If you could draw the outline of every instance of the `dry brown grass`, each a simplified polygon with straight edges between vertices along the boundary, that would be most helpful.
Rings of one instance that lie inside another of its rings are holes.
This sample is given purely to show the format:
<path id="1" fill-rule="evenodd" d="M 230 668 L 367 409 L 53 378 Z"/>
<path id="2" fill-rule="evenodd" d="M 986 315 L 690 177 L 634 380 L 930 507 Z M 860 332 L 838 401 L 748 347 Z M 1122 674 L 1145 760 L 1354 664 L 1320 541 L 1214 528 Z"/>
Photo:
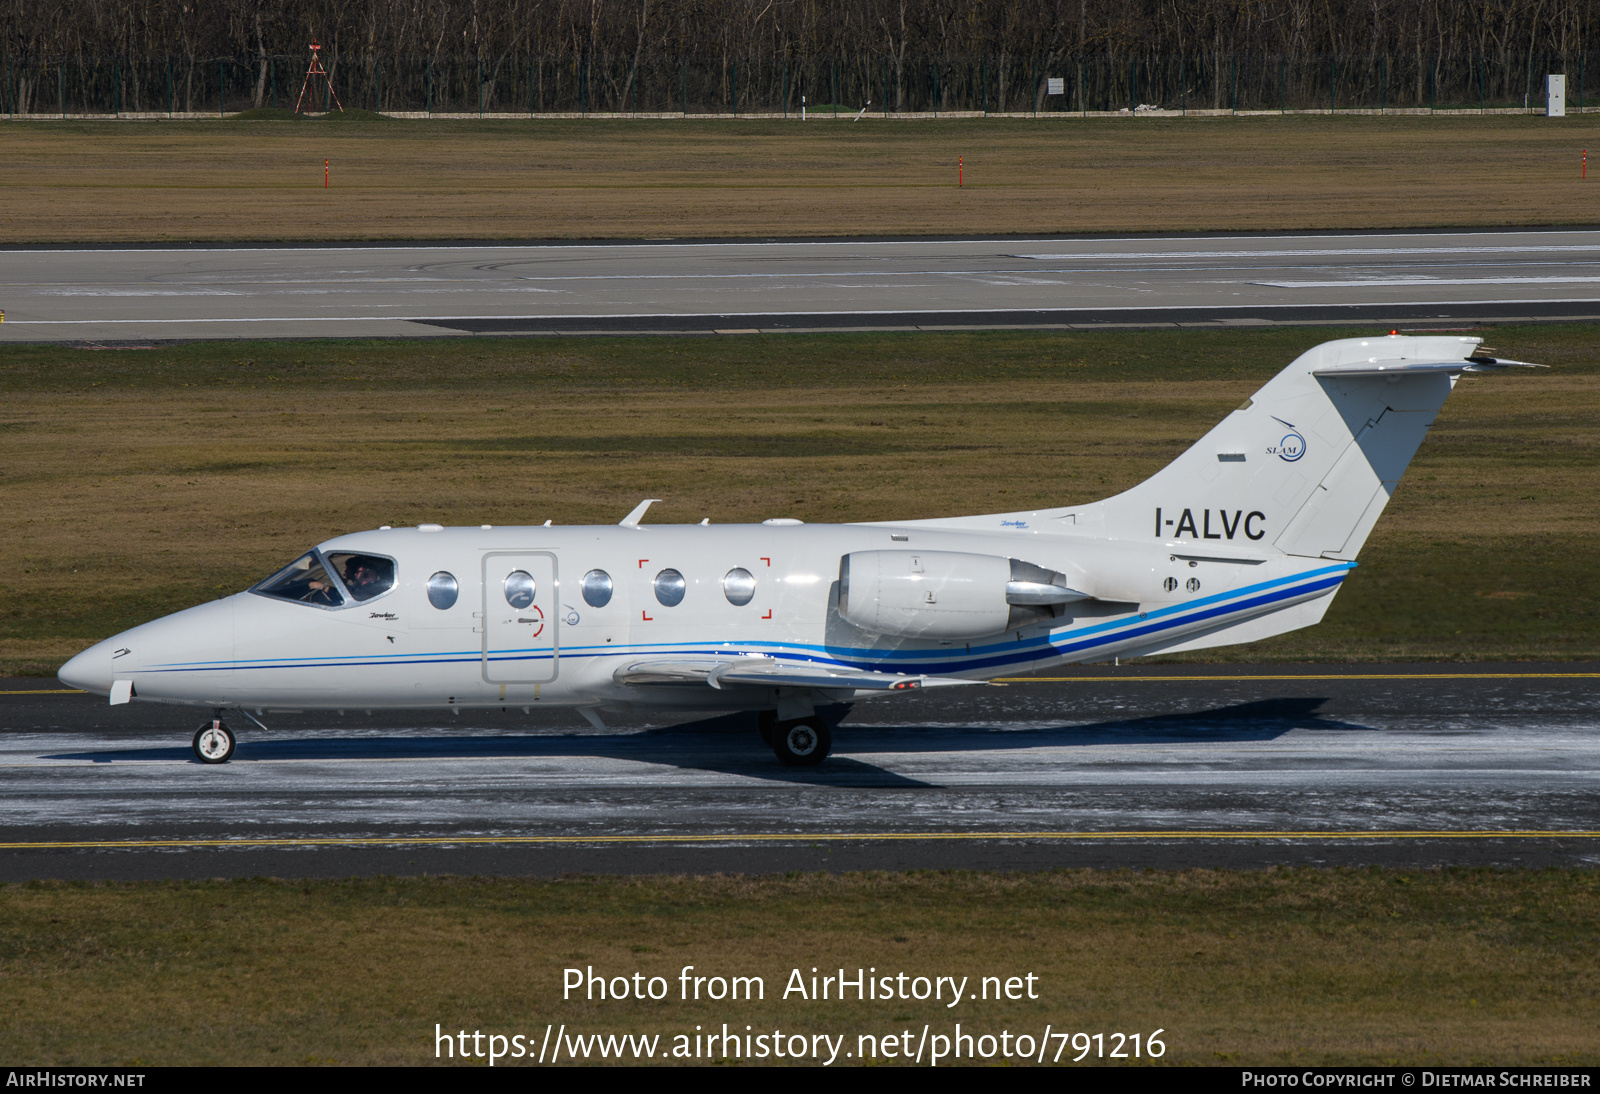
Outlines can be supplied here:
<path id="1" fill-rule="evenodd" d="M 0 177 L 0 242 L 339 239 L 454 239 L 1039 233 L 1593 224 L 1600 215 L 1591 184 L 1579 180 L 1579 149 L 1600 144 L 1600 115 L 1560 119 L 1526 116 L 1403 117 L 1337 116 L 822 122 L 723 121 L 17 122 L 0 129 L 8 169 Z M 967 186 L 955 188 L 956 156 L 964 156 Z M 332 160 L 333 188 L 322 188 L 323 159 Z"/>
<path id="2" fill-rule="evenodd" d="M 1302 872 L 946 874 L 610 879 L 555 881 L 416 879 L 0 887 L 0 1056 L 20 1064 L 431 1064 L 435 1029 L 531 1034 L 536 1046 L 548 1021 L 574 1032 L 690 1033 L 698 1026 L 850 1035 L 913 1030 L 1032 1033 L 1055 1030 L 1165 1032 L 1166 1064 L 1594 1063 L 1598 1056 L 1592 1028 L 1600 961 L 1592 944 L 1600 901 L 1593 872 Z M 809 1002 L 781 997 L 790 969 L 970 976 L 1037 974 L 1040 999 L 997 1003 Z M 564 967 L 676 979 L 684 964 L 704 975 L 762 975 L 766 1000 L 752 1003 L 562 1001 Z"/>

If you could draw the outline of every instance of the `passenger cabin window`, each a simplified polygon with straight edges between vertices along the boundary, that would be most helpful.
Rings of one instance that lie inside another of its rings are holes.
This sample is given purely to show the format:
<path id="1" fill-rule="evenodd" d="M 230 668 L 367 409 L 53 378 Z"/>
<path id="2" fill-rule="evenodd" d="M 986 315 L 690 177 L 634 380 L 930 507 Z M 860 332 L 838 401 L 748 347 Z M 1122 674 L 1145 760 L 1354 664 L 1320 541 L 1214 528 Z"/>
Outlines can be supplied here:
<path id="1" fill-rule="evenodd" d="M 518 570 L 511 573 L 504 579 L 503 588 L 506 601 L 512 608 L 523 609 L 532 604 L 536 594 L 536 583 L 533 577 L 525 571 Z"/>
<path id="2" fill-rule="evenodd" d="M 674 607 L 683 601 L 686 590 L 686 583 L 682 574 L 675 569 L 668 568 L 659 572 L 654 581 L 655 596 L 663 606 Z"/>
<path id="3" fill-rule="evenodd" d="M 608 604 L 613 594 L 613 581 L 605 570 L 595 569 L 586 573 L 582 579 L 581 590 L 584 601 L 591 607 L 600 608 Z"/>
<path id="4" fill-rule="evenodd" d="M 327 566 L 316 550 L 309 552 L 281 571 L 255 587 L 251 591 L 270 597 L 328 607 L 342 606 L 345 601 L 336 581 L 330 575 Z"/>
<path id="5" fill-rule="evenodd" d="M 342 552 L 326 555 L 329 564 L 340 576 L 346 589 L 356 602 L 370 600 L 391 590 L 395 583 L 395 564 L 393 560 L 379 556 Z"/>
<path id="6" fill-rule="evenodd" d="M 427 584 L 427 594 L 430 604 L 437 609 L 446 610 L 454 606 L 457 601 L 459 593 L 459 584 L 454 575 L 445 571 L 438 571 L 430 577 Z"/>
<path id="7" fill-rule="evenodd" d="M 741 606 L 748 605 L 753 598 L 756 584 L 755 579 L 749 571 L 743 568 L 734 568 L 727 573 L 722 581 L 726 598 L 732 605 Z"/>

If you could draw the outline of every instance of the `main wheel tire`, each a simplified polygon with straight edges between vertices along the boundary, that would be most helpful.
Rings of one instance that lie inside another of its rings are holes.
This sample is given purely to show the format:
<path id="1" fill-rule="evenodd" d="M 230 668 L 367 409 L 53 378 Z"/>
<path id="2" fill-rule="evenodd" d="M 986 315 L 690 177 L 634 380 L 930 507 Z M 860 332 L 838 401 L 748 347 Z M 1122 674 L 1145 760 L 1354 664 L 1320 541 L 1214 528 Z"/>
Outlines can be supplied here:
<path id="1" fill-rule="evenodd" d="M 193 749 L 198 761 L 207 764 L 221 764 L 230 761 L 236 746 L 236 739 L 231 730 L 219 719 L 214 719 L 200 726 L 193 739 Z"/>
<path id="2" fill-rule="evenodd" d="M 773 742 L 774 752 L 782 764 L 789 766 L 814 766 L 821 763 L 831 751 L 831 731 L 821 719 L 814 717 L 793 722 L 778 723 Z"/>

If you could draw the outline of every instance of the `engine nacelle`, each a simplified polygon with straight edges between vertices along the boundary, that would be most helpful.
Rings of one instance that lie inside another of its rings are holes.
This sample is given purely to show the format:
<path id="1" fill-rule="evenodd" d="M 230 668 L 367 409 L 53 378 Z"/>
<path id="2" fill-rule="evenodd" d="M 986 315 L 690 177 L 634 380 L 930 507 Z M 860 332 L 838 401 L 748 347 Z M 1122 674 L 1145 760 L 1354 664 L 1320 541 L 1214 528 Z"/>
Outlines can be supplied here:
<path id="1" fill-rule="evenodd" d="M 854 552 L 841 558 L 839 612 L 848 623 L 874 634 L 895 637 L 955 640 L 981 638 L 1055 617 L 1061 604 L 1085 598 L 1084 594 L 1066 587 L 1064 576 L 1029 563 L 998 556 L 958 552 L 895 550 Z"/>

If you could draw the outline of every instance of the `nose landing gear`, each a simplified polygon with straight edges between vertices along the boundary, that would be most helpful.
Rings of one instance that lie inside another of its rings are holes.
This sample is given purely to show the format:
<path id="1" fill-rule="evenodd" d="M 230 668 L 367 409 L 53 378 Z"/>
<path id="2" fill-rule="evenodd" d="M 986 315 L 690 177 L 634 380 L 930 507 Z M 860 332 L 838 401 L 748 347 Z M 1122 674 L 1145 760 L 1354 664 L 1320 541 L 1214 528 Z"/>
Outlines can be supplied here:
<path id="1" fill-rule="evenodd" d="M 206 764 L 220 764 L 228 762 L 234 753 L 236 742 L 234 734 L 218 716 L 203 724 L 196 732 L 193 739 L 193 750 L 199 762 Z"/>

